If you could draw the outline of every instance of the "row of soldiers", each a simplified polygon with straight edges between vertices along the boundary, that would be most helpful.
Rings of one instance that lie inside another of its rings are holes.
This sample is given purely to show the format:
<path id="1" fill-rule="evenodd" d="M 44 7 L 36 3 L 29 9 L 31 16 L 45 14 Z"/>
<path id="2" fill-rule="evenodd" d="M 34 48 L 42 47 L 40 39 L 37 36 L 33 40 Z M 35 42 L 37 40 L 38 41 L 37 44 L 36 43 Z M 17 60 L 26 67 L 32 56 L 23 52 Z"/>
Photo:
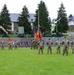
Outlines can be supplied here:
<path id="1" fill-rule="evenodd" d="M 12 40 L 11 42 L 10 40 L 8 43 L 8 49 L 11 50 L 12 50 L 13 44 Z M 5 42 L 3 40 L 0 42 L 1 48 L 1 50 L 4 50 L 4 46 Z M 18 46 L 18 42 L 16 40 L 14 43 L 14 47 L 16 50 Z"/>
<path id="2" fill-rule="evenodd" d="M 57 53 L 61 54 L 60 53 L 60 46 L 62 43 L 63 47 L 63 56 L 66 52 L 66 55 L 68 55 L 68 51 L 70 42 L 68 40 L 65 36 L 63 41 L 60 41 L 60 39 L 57 39 L 56 43 L 55 41 L 55 44 L 57 48 Z M 39 55 L 41 51 L 43 55 L 44 44 L 44 40 L 39 40 L 35 39 L 31 41 L 31 50 L 32 48 L 36 49 L 34 48 L 38 49 L 38 53 Z M 51 55 L 52 53 L 52 45 L 53 43 L 51 39 L 49 38 L 47 42 L 46 41 L 47 47 L 47 54 L 49 54 L 49 51 Z M 12 47 L 12 41 L 10 41 L 9 40 L 8 45 L 9 50 L 12 49 L 13 45 Z M 74 41 L 71 42 L 72 53 L 74 53 Z M 2 49 L 4 49 L 4 43 L 6 42 L 2 41 L 0 42 L 1 48 Z M 16 50 L 18 46 L 18 42 L 16 41 L 15 40 L 14 45 L 14 46 Z"/>
<path id="3" fill-rule="evenodd" d="M 57 41 L 55 43 L 57 51 L 57 55 L 59 53 L 60 55 L 60 48 L 62 43 L 63 47 L 63 56 L 64 54 L 68 55 L 68 51 L 70 43 L 66 37 L 65 36 L 63 41 L 60 41 L 60 39 L 57 39 Z M 44 43 L 44 41 L 43 40 L 39 40 L 35 39 L 37 40 L 33 40 L 31 46 L 31 50 L 32 48 L 36 49 L 34 48 L 38 49 L 38 54 L 40 54 L 40 51 L 43 55 Z M 49 54 L 49 51 L 51 55 L 52 53 L 52 45 L 53 43 L 51 39 L 49 38 L 47 42 L 46 41 L 47 47 L 47 54 Z M 71 43 L 72 53 L 74 53 L 74 39 Z"/>

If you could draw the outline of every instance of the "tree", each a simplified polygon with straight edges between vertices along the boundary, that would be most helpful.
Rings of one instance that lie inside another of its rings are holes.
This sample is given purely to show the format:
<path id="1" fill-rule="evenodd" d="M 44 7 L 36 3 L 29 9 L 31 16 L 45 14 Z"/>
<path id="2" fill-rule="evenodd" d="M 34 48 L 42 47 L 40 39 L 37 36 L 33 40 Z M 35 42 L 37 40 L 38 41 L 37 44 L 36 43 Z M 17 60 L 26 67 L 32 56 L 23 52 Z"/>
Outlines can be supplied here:
<path id="1" fill-rule="evenodd" d="M 57 22 L 56 26 L 57 30 L 56 28 L 57 31 L 55 32 L 65 32 L 63 33 L 67 32 L 68 28 L 68 23 L 67 16 L 64 5 L 63 4 L 62 2 L 58 12 Z"/>
<path id="2" fill-rule="evenodd" d="M 4 6 L 0 14 L 0 25 L 4 27 L 7 31 L 11 30 L 11 21 L 9 16 L 10 16 L 9 12 L 5 3 Z"/>
<path id="3" fill-rule="evenodd" d="M 71 14 L 70 13 L 69 18 L 72 18 L 74 16 Z"/>
<path id="4" fill-rule="evenodd" d="M 25 34 L 28 34 L 32 32 L 31 29 L 31 28 L 30 24 L 28 20 L 29 18 L 29 14 L 28 10 L 26 6 L 24 6 L 20 15 L 18 19 L 18 24 L 19 26 L 23 26 L 24 28 L 24 29 Z"/>
<path id="5" fill-rule="evenodd" d="M 35 23 L 34 23 L 36 28 L 38 28 L 38 23 L 39 21 L 40 28 L 43 34 L 45 32 L 50 32 L 51 30 L 51 21 L 49 17 L 49 14 L 46 7 L 45 3 L 42 1 L 41 0 L 39 5 L 38 3 L 38 9 L 36 10 L 35 19 Z"/>

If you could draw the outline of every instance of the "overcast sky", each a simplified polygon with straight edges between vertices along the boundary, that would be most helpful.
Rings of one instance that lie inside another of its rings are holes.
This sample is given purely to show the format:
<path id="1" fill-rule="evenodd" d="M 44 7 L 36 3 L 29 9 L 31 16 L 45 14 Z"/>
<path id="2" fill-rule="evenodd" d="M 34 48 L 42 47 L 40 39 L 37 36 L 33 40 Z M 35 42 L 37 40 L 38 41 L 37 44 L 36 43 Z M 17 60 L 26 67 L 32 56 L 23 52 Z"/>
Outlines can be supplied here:
<path id="1" fill-rule="evenodd" d="M 4 5 L 5 4 L 6 4 L 8 9 L 10 13 L 20 13 L 21 12 L 24 5 L 26 5 L 27 9 L 28 7 L 29 13 L 35 13 L 36 8 L 37 10 L 37 5 L 39 4 L 41 0 L 5 0 L 0 0 L 0 11 L 1 11 Z M 44 1 L 48 10 L 49 14 L 49 15 L 51 18 L 52 19 L 53 19 L 57 17 L 57 13 L 58 9 L 60 6 L 61 2 L 63 2 L 67 15 L 68 17 L 71 13 L 72 14 L 74 15 L 74 0 L 42 0 L 43 1 Z"/>

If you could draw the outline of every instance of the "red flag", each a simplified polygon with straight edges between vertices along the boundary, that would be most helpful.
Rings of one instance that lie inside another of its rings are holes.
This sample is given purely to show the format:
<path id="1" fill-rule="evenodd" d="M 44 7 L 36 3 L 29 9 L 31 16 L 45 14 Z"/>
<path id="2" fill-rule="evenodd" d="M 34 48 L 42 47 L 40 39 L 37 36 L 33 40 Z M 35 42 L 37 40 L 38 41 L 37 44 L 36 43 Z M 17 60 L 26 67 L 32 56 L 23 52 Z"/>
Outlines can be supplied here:
<path id="1" fill-rule="evenodd" d="M 37 29 L 34 35 L 34 39 L 42 40 L 42 33 L 39 31 Z"/>
<path id="2" fill-rule="evenodd" d="M 11 41 L 12 41 L 12 38 L 9 37 L 8 40 Z"/>

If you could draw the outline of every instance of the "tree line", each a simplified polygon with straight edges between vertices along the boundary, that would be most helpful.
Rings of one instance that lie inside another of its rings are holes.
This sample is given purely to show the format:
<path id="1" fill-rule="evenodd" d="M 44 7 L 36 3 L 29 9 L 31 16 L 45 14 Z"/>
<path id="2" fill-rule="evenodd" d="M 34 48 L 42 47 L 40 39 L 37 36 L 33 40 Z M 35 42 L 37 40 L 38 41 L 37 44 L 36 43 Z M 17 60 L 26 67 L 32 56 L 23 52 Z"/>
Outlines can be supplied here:
<path id="1" fill-rule="evenodd" d="M 35 22 L 33 23 L 35 30 L 38 28 L 39 25 L 39 28 L 44 35 L 48 33 L 51 33 L 51 23 L 52 25 L 51 19 L 49 15 L 49 13 L 46 6 L 45 2 L 41 1 L 40 2 L 38 5 L 38 9 L 37 7 L 34 17 L 35 15 Z M 57 31 L 60 32 L 67 32 L 68 28 L 68 25 L 67 14 L 64 6 L 63 3 L 61 3 L 60 8 L 59 7 L 57 18 L 55 19 L 56 23 L 55 31 L 56 33 L 56 29 L 57 27 Z M 18 20 L 17 24 L 18 22 L 18 26 L 24 26 L 24 30 L 25 34 L 31 34 L 32 32 L 31 26 L 28 19 L 29 19 L 30 15 L 29 17 L 29 12 L 27 6 L 26 8 L 26 4 L 22 9 L 22 11 L 19 15 Z M 4 4 L 3 8 L 0 13 L 0 25 L 4 27 L 7 31 L 11 30 L 11 22 L 9 10 L 8 11 L 7 6 L 8 5 Z"/>

